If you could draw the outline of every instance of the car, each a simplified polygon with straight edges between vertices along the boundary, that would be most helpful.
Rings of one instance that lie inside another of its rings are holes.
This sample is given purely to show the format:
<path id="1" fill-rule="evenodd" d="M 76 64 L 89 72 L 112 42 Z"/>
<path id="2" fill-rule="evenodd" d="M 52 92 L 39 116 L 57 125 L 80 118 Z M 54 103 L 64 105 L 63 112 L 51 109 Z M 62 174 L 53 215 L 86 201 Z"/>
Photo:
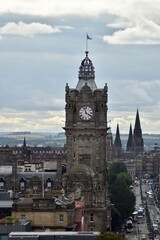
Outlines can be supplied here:
<path id="1" fill-rule="evenodd" d="M 146 238 L 147 240 L 146 235 L 142 235 L 141 240 L 146 240 Z"/>

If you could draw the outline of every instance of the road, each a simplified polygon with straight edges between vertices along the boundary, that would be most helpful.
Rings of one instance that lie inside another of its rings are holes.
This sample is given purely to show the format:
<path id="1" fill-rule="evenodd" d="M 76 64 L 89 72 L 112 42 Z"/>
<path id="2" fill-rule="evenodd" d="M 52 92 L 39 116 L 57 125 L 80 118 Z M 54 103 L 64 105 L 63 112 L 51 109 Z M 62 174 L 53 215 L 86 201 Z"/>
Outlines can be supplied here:
<path id="1" fill-rule="evenodd" d="M 147 207 L 150 218 L 150 223 L 148 219 L 148 214 L 143 217 L 137 219 L 137 220 L 134 224 L 133 233 L 131 234 L 127 234 L 127 236 L 126 236 L 128 240 L 141 240 L 143 235 L 145 235 L 147 240 L 151 239 L 154 240 L 160 240 L 160 235 L 158 234 L 160 231 L 160 229 L 155 230 L 153 229 L 153 225 L 157 226 L 158 228 L 158 221 L 160 224 L 160 211 L 154 203 L 150 201 L 150 199 L 146 193 L 149 191 L 151 191 L 151 184 L 149 183 L 143 183 L 142 186 L 143 201 L 142 203 L 141 195 L 140 182 L 138 182 L 138 184 L 134 186 L 134 188 L 133 190 L 136 197 L 136 209 L 138 209 L 140 207 L 144 207 L 145 209 L 145 211 Z M 150 224 L 150 225 L 147 224 L 151 223 Z"/>

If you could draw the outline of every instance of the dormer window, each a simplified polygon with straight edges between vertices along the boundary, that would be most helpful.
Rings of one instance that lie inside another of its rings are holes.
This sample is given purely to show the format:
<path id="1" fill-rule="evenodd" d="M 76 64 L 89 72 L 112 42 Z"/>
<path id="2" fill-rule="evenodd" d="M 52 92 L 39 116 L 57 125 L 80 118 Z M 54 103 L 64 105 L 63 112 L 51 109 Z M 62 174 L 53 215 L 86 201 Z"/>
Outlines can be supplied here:
<path id="1" fill-rule="evenodd" d="M 49 178 L 46 183 L 46 185 L 47 189 L 51 189 L 52 187 L 52 180 Z"/>
<path id="2" fill-rule="evenodd" d="M 24 191 L 26 187 L 26 182 L 23 177 L 22 179 L 21 177 L 20 184 L 20 191 Z"/>
<path id="3" fill-rule="evenodd" d="M 5 182 L 4 178 L 0 178 L 0 191 L 3 191 L 4 190 Z"/>

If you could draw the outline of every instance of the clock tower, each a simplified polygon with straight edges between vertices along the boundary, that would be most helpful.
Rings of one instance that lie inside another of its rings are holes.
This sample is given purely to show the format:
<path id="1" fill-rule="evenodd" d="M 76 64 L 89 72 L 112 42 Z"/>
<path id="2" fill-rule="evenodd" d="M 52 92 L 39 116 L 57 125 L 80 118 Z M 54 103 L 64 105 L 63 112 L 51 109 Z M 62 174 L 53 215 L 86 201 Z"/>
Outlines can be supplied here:
<path id="1" fill-rule="evenodd" d="M 66 104 L 65 108 L 66 112 L 65 132 L 66 136 L 67 163 L 66 184 L 66 192 L 69 196 L 74 194 L 76 200 L 83 202 L 84 222 L 84 231 L 98 231 L 103 232 L 110 229 L 111 223 L 111 205 L 108 196 L 107 173 L 106 148 L 107 122 L 107 104 L 108 88 L 106 83 L 103 89 L 97 88 L 95 81 L 95 71 L 92 62 L 88 56 L 88 51 L 85 51 L 86 55 L 79 68 L 79 79 L 76 88 L 70 88 L 66 83 Z"/>

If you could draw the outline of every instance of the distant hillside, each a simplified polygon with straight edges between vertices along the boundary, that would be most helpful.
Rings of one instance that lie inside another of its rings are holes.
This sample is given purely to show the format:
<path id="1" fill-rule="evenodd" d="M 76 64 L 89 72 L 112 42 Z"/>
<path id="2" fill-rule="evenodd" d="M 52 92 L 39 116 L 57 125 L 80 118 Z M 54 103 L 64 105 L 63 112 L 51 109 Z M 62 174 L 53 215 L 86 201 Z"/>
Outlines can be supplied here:
<path id="1" fill-rule="evenodd" d="M 25 137 L 27 145 L 34 146 L 46 146 L 63 147 L 66 142 L 65 132 L 55 133 L 40 133 L 36 132 L 32 133 L 33 132 L 24 131 L 24 132 L 4 133 L 0 133 L 0 145 L 3 146 L 7 145 L 12 146 L 21 146 L 23 143 L 24 137 Z M 153 149 L 154 145 L 156 144 L 160 146 L 160 134 L 143 134 L 144 143 L 146 150 L 151 149 Z M 128 138 L 128 134 L 121 134 L 121 139 L 123 148 L 126 149 L 126 146 Z M 115 137 L 115 136 L 113 133 L 113 142 Z"/>
<path id="2" fill-rule="evenodd" d="M 21 146 L 23 143 L 24 137 L 26 140 L 27 145 L 34 146 L 52 146 L 59 147 L 64 146 L 65 142 L 65 134 L 63 133 L 41 133 L 23 132 L 16 132 L 12 133 L 6 133 L 0 134 L 0 145 L 3 146 L 7 145 L 12 146 Z"/>

